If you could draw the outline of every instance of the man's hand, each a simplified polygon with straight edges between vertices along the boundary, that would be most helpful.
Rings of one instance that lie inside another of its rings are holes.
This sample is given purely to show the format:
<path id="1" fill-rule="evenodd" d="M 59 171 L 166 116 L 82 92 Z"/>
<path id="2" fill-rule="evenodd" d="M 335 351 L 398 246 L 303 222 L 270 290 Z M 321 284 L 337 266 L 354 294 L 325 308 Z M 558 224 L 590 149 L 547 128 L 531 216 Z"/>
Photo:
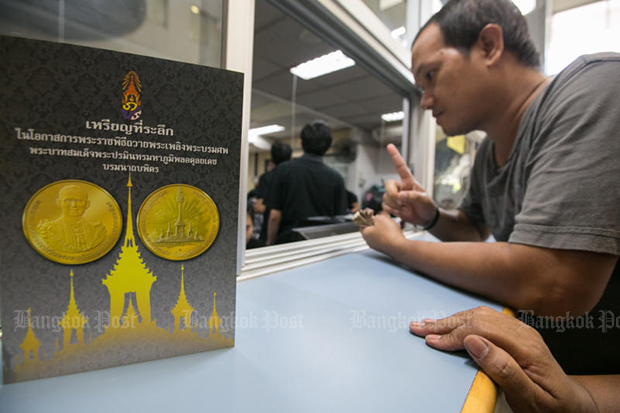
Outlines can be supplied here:
<path id="1" fill-rule="evenodd" d="M 511 408 L 517 413 L 522 412 L 598 412 L 596 404 L 584 386 L 564 373 L 537 331 L 516 319 L 485 307 L 461 312 L 441 320 L 425 320 L 421 323 L 413 322 L 409 325 L 411 332 L 419 336 L 425 336 L 428 345 L 439 350 L 448 351 L 466 349 L 475 362 L 501 387 Z"/>
<path id="2" fill-rule="evenodd" d="M 374 216 L 374 225 L 366 227 L 361 229 L 362 236 L 371 248 L 388 255 L 392 255 L 391 252 L 394 246 L 400 242 L 406 241 L 398 224 L 397 224 L 384 212 Z"/>
<path id="3" fill-rule="evenodd" d="M 383 197 L 383 201 L 382 208 L 389 213 L 399 217 L 405 221 L 417 225 L 425 226 L 429 224 L 435 216 L 436 210 L 435 204 L 425 191 L 414 178 L 401 155 L 393 144 L 388 144 L 387 149 L 391 156 L 394 164 L 401 180 L 399 183 L 393 180 L 387 181 L 385 185 L 386 192 Z"/>

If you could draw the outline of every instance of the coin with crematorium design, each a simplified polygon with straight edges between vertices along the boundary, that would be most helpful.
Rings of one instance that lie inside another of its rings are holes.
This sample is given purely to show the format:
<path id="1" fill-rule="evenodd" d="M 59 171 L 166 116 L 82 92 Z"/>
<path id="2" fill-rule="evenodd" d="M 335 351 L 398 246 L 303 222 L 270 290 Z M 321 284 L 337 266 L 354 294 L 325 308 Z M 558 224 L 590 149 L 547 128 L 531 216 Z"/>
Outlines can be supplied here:
<path id="1" fill-rule="evenodd" d="M 55 262 L 72 265 L 90 262 L 102 257 L 112 249 L 119 239 L 122 229 L 122 218 L 120 209 L 116 201 L 106 190 L 92 183 L 79 180 L 65 180 L 52 183 L 44 187 L 34 194 L 28 202 L 23 213 L 22 222 L 24 234 L 31 246 L 41 255 Z"/>
<path id="2" fill-rule="evenodd" d="M 139 236 L 146 247 L 157 256 L 171 260 L 184 260 L 193 258 L 203 253 L 213 244 L 219 231 L 220 219 L 217 207 L 212 199 L 203 191 L 195 187 L 184 184 L 174 184 L 160 188 L 149 195 L 142 204 L 139 210 L 137 220 Z"/>

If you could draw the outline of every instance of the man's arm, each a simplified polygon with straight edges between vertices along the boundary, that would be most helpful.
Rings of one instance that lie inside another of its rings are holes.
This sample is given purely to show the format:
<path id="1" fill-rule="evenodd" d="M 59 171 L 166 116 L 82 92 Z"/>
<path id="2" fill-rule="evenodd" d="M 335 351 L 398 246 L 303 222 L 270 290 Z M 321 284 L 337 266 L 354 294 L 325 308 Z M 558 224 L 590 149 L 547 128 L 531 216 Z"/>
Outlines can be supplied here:
<path id="1" fill-rule="evenodd" d="M 466 349 L 472 358 L 502 389 L 510 406 L 515 413 L 526 412 L 614 412 L 620 403 L 620 375 L 598 376 L 567 376 L 552 355 L 539 333 L 529 326 L 514 318 L 484 307 L 458 313 L 442 320 L 428 320 L 410 323 L 410 331 L 419 336 L 425 337 L 428 345 L 439 350 L 450 351 Z"/>
<path id="2" fill-rule="evenodd" d="M 278 232 L 281 219 L 281 211 L 276 209 L 271 209 L 269 217 L 268 227 L 268 231 L 266 245 L 274 245 Z"/>
<path id="3" fill-rule="evenodd" d="M 503 242 L 490 243 L 470 242 L 439 243 L 407 240 L 403 235 L 398 225 L 387 216 L 381 214 L 374 217 L 375 225 L 362 229 L 362 234 L 369 246 L 433 278 L 450 285 L 479 294 L 517 309 L 532 310 L 536 315 L 566 316 L 566 311 L 577 317 L 593 308 L 600 299 L 618 258 L 614 255 L 580 251 L 550 249 Z"/>

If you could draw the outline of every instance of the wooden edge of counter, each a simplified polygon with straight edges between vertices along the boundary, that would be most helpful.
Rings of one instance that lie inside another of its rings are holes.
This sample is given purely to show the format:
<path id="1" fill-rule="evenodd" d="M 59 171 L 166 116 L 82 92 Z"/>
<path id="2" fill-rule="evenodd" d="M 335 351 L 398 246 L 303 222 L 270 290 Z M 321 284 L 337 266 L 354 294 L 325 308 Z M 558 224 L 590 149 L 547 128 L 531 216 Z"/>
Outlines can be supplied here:
<path id="1" fill-rule="evenodd" d="M 498 387 L 483 371 L 479 370 L 476 375 L 473 381 L 463 406 L 461 413 L 493 413 L 497 402 L 498 394 Z M 505 307 L 502 311 L 502 313 L 515 317 L 514 311 Z"/>

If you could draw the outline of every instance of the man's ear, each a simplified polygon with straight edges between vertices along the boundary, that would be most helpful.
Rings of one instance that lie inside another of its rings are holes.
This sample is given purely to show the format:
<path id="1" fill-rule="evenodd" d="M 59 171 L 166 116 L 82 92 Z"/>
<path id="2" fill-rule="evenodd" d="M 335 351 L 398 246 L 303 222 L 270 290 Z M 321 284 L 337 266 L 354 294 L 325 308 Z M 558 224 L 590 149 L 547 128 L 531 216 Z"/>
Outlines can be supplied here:
<path id="1" fill-rule="evenodd" d="M 503 54 L 504 50 L 503 29 L 499 25 L 492 23 L 488 24 L 480 31 L 477 43 L 483 53 L 488 65 L 493 65 L 497 63 Z"/>

